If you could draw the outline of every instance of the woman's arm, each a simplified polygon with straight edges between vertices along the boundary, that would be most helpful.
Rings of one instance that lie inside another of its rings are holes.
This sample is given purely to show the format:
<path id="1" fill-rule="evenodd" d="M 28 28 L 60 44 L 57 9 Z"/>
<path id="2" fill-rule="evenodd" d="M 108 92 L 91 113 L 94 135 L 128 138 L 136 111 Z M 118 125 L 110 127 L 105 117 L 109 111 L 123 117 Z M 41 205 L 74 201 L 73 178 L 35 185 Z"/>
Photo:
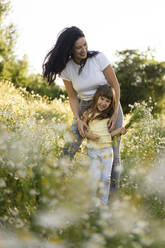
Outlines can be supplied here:
<path id="1" fill-rule="evenodd" d="M 79 132 L 82 137 L 85 137 L 84 129 L 89 127 L 88 126 L 84 121 L 82 121 L 79 115 L 79 102 L 76 91 L 74 89 L 72 85 L 72 82 L 66 81 L 68 80 L 63 80 L 69 99 L 69 103 L 74 116 L 77 121 L 77 124 Z"/>
<path id="2" fill-rule="evenodd" d="M 118 113 L 118 109 L 120 98 L 120 88 L 119 83 L 116 76 L 114 71 L 111 65 L 108 65 L 103 71 L 105 77 L 110 85 L 114 87 L 115 92 L 116 96 L 115 109 L 114 113 L 110 121 L 108 126 L 109 126 L 111 132 L 114 129 L 117 118 Z"/>
<path id="3" fill-rule="evenodd" d="M 76 91 L 74 89 L 72 85 L 72 82 L 71 82 L 64 80 L 63 81 L 65 85 L 66 90 L 69 98 L 69 103 L 74 116 L 76 120 L 80 119 L 79 114 L 79 102 Z"/>

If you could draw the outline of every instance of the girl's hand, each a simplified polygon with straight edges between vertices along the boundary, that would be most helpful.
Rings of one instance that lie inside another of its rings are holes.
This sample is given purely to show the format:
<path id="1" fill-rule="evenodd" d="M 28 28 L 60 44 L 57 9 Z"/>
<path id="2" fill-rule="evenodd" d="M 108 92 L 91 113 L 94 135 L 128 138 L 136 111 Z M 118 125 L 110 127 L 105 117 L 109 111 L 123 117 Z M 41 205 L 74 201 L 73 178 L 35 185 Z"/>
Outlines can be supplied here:
<path id="1" fill-rule="evenodd" d="M 98 142 L 100 138 L 100 136 L 96 134 L 91 133 L 90 135 L 90 139 L 93 141 Z"/>
<path id="2" fill-rule="evenodd" d="M 123 135 L 127 133 L 127 131 L 125 127 L 121 127 L 120 133 Z"/>
<path id="3" fill-rule="evenodd" d="M 84 129 L 88 129 L 88 124 L 87 126 L 86 122 L 82 121 L 84 120 L 78 119 L 77 122 L 78 130 L 80 134 L 84 139 L 85 137 Z"/>
<path id="4" fill-rule="evenodd" d="M 117 114 L 113 114 L 111 118 L 108 122 L 108 128 L 110 132 L 114 130 L 117 118 Z"/>

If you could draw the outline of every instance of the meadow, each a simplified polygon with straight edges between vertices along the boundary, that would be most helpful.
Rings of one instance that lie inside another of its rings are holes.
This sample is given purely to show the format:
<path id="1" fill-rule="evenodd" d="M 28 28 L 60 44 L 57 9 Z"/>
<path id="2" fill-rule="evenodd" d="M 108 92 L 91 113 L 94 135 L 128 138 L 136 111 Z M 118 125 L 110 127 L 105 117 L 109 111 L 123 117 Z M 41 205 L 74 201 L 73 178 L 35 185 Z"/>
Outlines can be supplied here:
<path id="1" fill-rule="evenodd" d="M 31 94 L 21 88 L 17 89 L 9 82 L 0 82 L 0 89 L 0 218 L 0 248 L 65 248 L 149 248 L 165 248 L 165 242 L 165 158 L 164 154 L 165 146 L 165 135 L 164 114 L 153 115 L 153 104 L 151 98 L 146 102 L 136 103 L 130 107 L 130 113 L 124 118 L 129 132 L 122 137 L 121 154 L 121 177 L 119 190 L 106 206 L 100 204 L 97 198 L 91 198 L 89 183 L 89 166 L 84 142 L 72 165 L 67 158 L 60 158 L 60 154 L 65 143 L 74 140 L 69 130 L 73 117 L 69 107 L 68 100 L 61 99 L 50 101 L 46 98 L 35 94 Z"/>

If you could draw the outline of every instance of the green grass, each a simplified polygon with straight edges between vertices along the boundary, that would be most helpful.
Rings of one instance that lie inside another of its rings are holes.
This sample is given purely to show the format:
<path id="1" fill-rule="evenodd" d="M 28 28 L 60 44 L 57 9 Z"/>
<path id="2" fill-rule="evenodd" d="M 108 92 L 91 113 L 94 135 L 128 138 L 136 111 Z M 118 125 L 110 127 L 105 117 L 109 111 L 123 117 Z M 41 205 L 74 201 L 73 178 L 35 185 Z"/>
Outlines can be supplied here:
<path id="1" fill-rule="evenodd" d="M 107 206 L 100 205 L 97 199 L 92 199 L 89 184 L 88 163 L 84 155 L 85 149 L 82 145 L 83 153 L 79 152 L 76 159 L 71 166 L 67 159 L 59 160 L 59 155 L 66 140 L 70 139 L 69 130 L 73 118 L 67 101 L 57 100 L 50 102 L 45 98 L 35 95 L 31 95 L 22 89 L 15 89 L 11 83 L 0 83 L 0 90 L 0 188 L 0 223 L 1 227 L 0 236 L 1 242 L 0 247 L 35 247 L 100 248 L 104 247 L 117 248 L 165 248 L 165 239 L 164 235 L 165 229 L 165 200 L 165 173 L 164 166 L 165 130 L 163 116 L 153 117 L 150 102 L 135 103 L 130 114 L 125 118 L 129 124 L 128 133 L 122 137 L 121 155 L 122 163 L 120 190 Z M 9 243 L 9 234 L 13 242 Z"/>

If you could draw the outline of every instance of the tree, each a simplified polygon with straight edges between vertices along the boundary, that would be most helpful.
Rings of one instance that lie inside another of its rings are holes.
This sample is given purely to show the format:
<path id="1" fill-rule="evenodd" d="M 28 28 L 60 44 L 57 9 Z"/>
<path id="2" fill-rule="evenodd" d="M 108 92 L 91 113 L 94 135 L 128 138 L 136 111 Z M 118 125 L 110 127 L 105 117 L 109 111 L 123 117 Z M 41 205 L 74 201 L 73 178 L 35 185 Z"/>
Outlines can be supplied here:
<path id="1" fill-rule="evenodd" d="M 16 45 L 17 36 L 15 28 L 13 24 L 5 25 L 4 21 L 10 11 L 10 0 L 0 0 L 0 80 L 9 81 L 13 83 L 17 87 L 22 87 L 31 92 L 32 91 L 41 95 L 45 95 L 49 97 L 49 99 L 59 98 L 62 95 L 67 96 L 66 92 L 61 89 L 58 85 L 54 84 L 53 86 L 49 86 L 40 74 L 29 74 L 29 66 L 28 59 L 26 55 L 23 56 L 23 58 L 18 60 L 14 53 L 15 43 Z"/>
<path id="2" fill-rule="evenodd" d="M 16 42 L 16 31 L 13 24 L 6 25 L 4 24 L 4 20 L 8 14 L 10 10 L 10 1 L 4 0 L 0 0 L 0 79 L 4 78 L 9 79 L 9 75 L 8 68 L 10 63 L 15 60 L 14 51 L 14 46 Z"/>
<path id="3" fill-rule="evenodd" d="M 137 50 L 124 50 L 122 51 L 117 51 L 117 55 L 119 59 L 115 64 L 115 68 L 116 74 L 120 84 L 121 90 L 121 102 L 125 113 L 129 112 L 129 104 L 134 104 L 134 102 L 138 102 L 143 100 L 147 100 L 150 96 L 154 102 L 158 103 L 157 107 L 154 108 L 155 111 L 161 111 L 161 105 L 159 104 L 161 101 L 163 96 L 165 96 L 165 62 L 159 62 L 155 60 L 150 49 L 145 52 L 141 53 Z"/>

